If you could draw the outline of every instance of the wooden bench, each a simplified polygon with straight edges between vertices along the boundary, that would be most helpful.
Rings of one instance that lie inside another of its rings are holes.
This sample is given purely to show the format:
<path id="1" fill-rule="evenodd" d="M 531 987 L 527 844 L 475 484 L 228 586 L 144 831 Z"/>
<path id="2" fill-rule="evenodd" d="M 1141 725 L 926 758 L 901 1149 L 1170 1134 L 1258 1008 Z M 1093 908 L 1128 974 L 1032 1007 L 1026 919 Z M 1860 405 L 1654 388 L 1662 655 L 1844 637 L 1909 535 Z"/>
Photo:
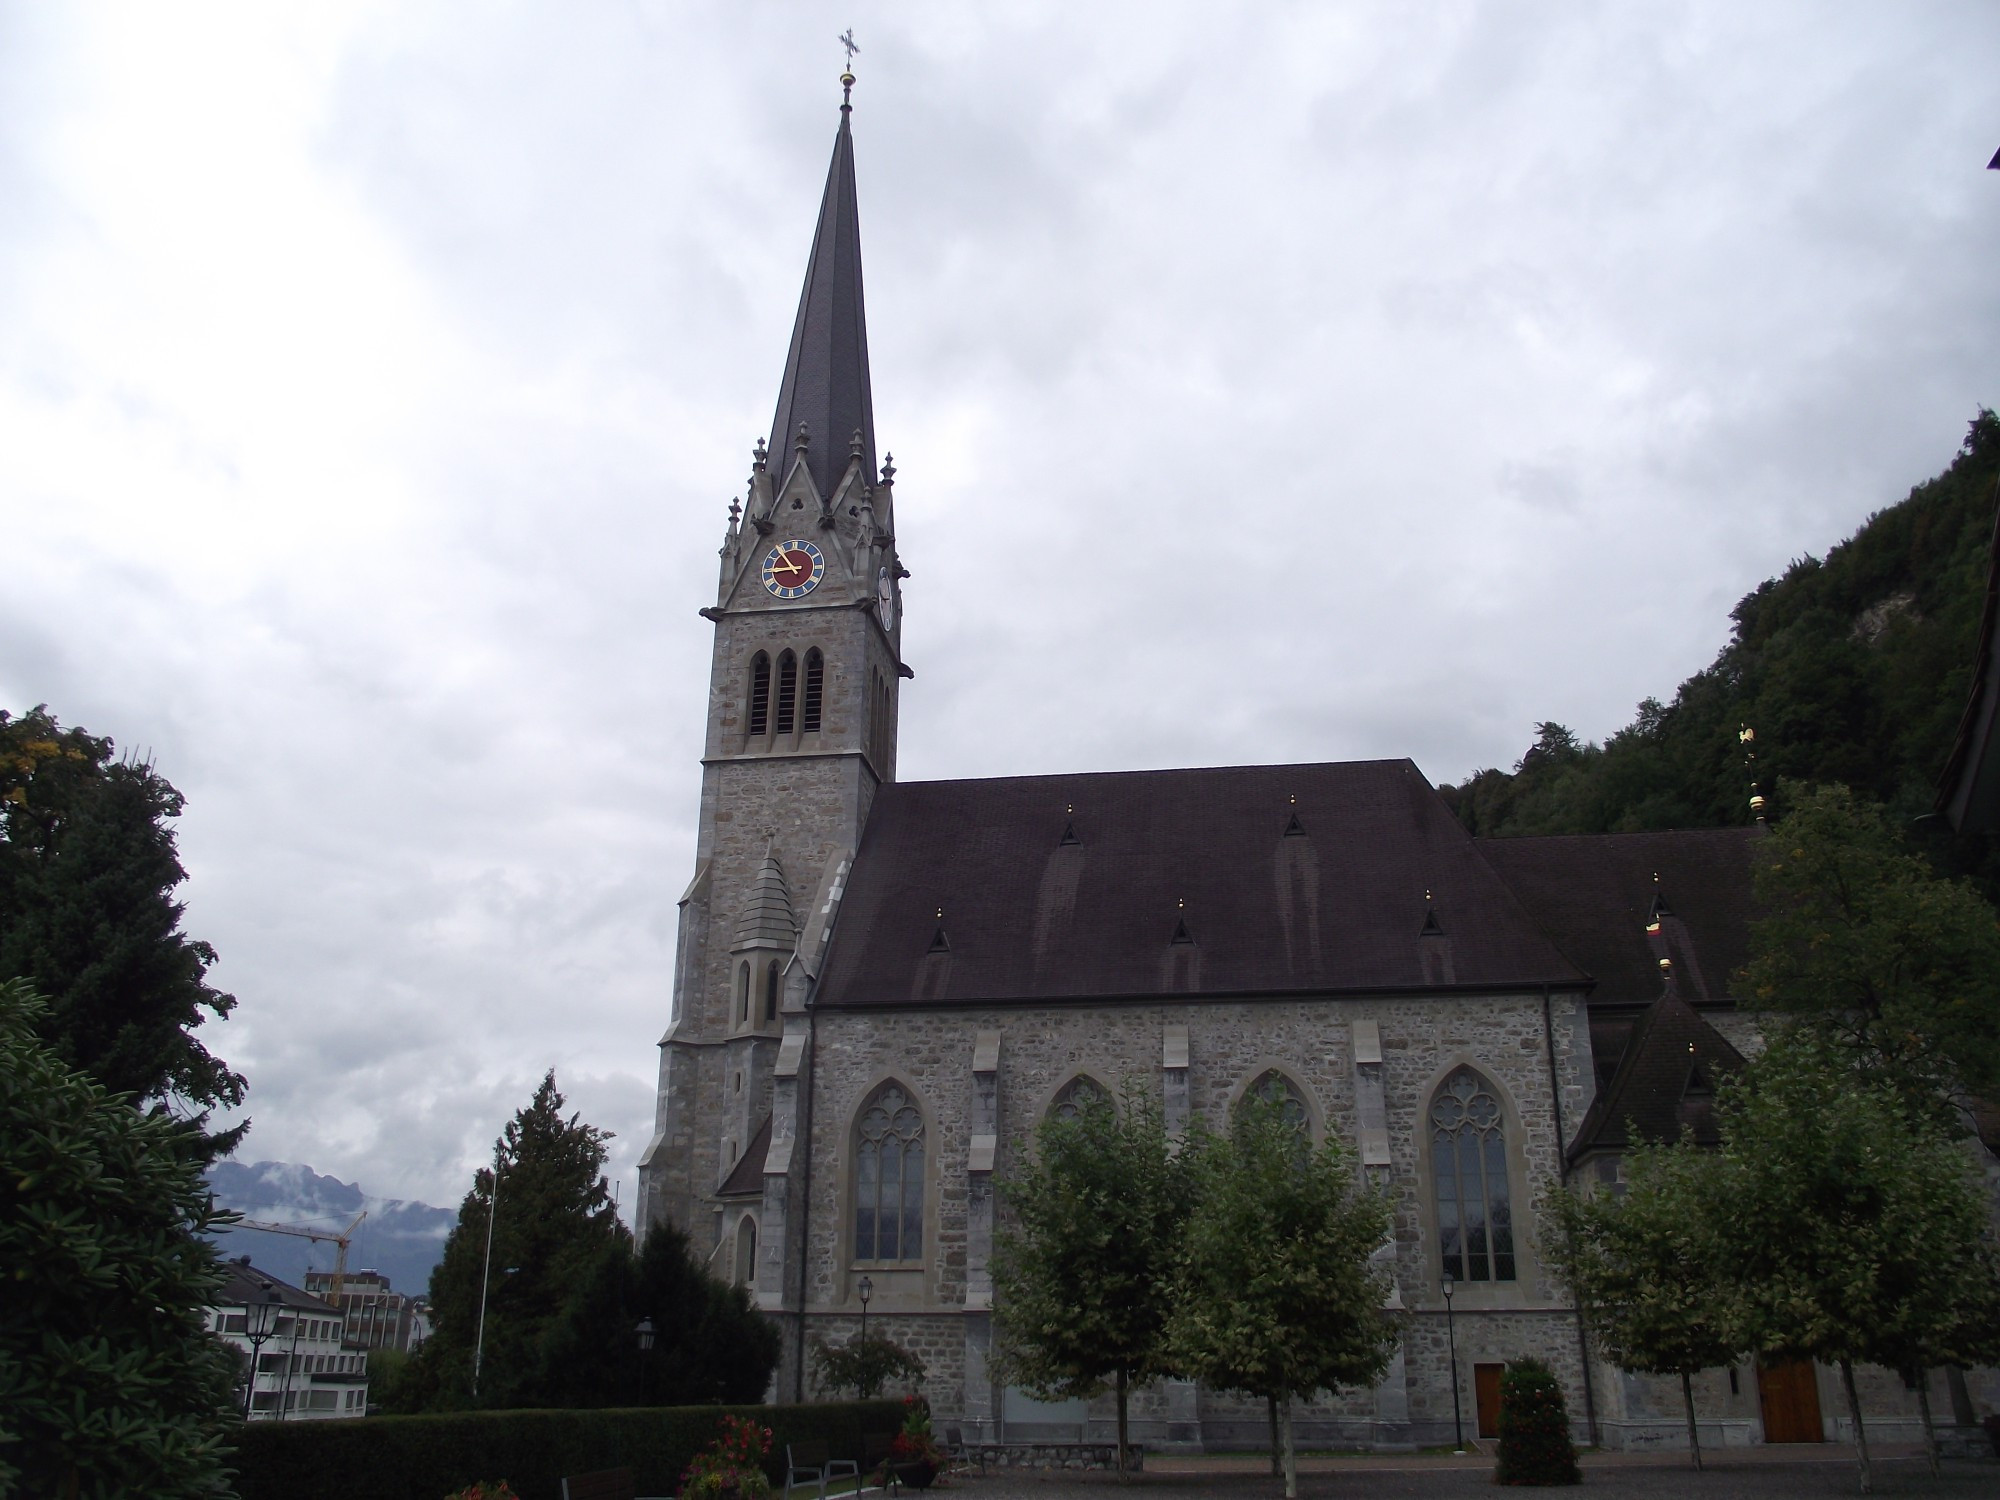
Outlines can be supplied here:
<path id="1" fill-rule="evenodd" d="M 562 1500 L 636 1500 L 633 1471 L 629 1466 L 600 1471 L 562 1479 Z"/>
<path id="2" fill-rule="evenodd" d="M 805 1442 L 786 1445 L 787 1473 L 784 1487 L 787 1494 L 799 1482 L 816 1483 L 820 1500 L 826 1500 L 828 1480 L 838 1476 L 856 1476 L 858 1489 L 859 1466 L 854 1459 L 838 1459 L 831 1457 L 829 1446 L 826 1442 Z"/>

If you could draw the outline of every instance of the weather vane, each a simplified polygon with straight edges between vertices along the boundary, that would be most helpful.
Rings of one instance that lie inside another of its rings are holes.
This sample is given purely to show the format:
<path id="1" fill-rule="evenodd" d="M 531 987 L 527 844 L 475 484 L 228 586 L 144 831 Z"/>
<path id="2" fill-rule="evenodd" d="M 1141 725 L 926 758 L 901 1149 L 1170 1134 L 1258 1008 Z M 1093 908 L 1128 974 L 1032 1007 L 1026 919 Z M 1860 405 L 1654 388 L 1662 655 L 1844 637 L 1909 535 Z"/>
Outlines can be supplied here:
<path id="1" fill-rule="evenodd" d="M 838 37 L 847 54 L 847 66 L 851 70 L 852 60 L 858 53 L 860 49 L 853 39 L 852 28 L 850 27 Z"/>

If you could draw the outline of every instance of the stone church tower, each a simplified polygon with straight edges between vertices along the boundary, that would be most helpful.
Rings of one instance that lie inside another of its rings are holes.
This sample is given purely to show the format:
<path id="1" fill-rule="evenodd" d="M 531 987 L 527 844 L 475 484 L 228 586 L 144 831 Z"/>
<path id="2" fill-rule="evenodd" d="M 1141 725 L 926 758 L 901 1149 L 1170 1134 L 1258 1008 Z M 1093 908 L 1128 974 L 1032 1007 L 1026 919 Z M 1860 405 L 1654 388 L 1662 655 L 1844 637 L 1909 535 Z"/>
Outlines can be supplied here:
<path id="1" fill-rule="evenodd" d="M 760 1200 L 784 1014 L 800 1010 L 825 942 L 827 924 L 879 785 L 894 779 L 900 656 L 901 568 L 894 538 L 893 459 L 876 463 L 850 107 L 845 98 L 767 448 L 758 443 L 746 501 L 730 506 L 715 603 L 699 612 L 715 624 L 695 872 L 681 902 L 670 1022 L 662 1040 L 655 1133 L 641 1160 L 640 1232 L 658 1218 L 681 1225 L 702 1252 L 725 1236 L 742 1239 L 715 1269 L 746 1278 L 756 1258 L 756 1217 L 744 1211 Z"/>

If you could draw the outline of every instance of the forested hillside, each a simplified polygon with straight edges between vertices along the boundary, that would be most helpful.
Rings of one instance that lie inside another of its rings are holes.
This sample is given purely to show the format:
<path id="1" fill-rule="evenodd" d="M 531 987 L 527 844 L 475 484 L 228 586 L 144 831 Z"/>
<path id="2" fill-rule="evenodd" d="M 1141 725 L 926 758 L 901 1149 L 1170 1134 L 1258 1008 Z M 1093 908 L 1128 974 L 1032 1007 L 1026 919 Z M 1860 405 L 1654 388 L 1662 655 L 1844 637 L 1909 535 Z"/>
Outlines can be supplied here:
<path id="1" fill-rule="evenodd" d="M 1490 768 L 1442 791 L 1466 826 L 1479 835 L 1574 833 L 1726 826 L 1751 820 L 1739 727 L 1755 728 L 1758 777 L 1769 797 L 1780 778 L 1842 782 L 1908 820 L 1928 811 L 1968 693 L 1986 582 L 2000 468 L 2000 419 L 1982 408 L 1951 467 L 1869 521 L 1822 559 L 1806 556 L 1747 595 L 1732 612 L 1733 634 L 1712 665 L 1683 683 L 1668 704 L 1647 698 L 1633 722 L 1600 744 L 1580 742 L 1566 726 L 1546 722 L 1512 773 Z"/>

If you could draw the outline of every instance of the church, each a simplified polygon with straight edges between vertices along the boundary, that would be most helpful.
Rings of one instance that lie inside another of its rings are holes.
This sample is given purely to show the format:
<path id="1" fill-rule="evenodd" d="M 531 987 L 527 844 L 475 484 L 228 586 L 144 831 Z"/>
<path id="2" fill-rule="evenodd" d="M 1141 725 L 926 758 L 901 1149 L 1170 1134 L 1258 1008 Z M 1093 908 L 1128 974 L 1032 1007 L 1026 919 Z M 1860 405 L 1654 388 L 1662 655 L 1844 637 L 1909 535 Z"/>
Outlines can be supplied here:
<path id="1" fill-rule="evenodd" d="M 808 1347 L 870 1328 L 921 1356 L 935 1415 L 976 1443 L 1109 1439 L 1111 1402 L 1039 1403 L 990 1373 L 997 1193 L 1046 1116 L 1084 1089 L 1154 1091 L 1170 1127 L 1223 1122 L 1246 1093 L 1282 1099 L 1316 1139 L 1337 1138 L 1395 1203 L 1392 1300 L 1409 1314 L 1402 1347 L 1379 1386 L 1327 1395 L 1297 1412 L 1300 1446 L 1412 1447 L 1493 1432 L 1503 1363 L 1534 1354 L 1558 1372 L 1579 1437 L 1623 1447 L 1684 1444 L 1679 1385 L 1623 1375 L 1594 1356 L 1543 1251 L 1535 1204 L 1560 1183 L 1616 1183 L 1628 1134 L 1714 1136 L 1711 1084 L 1756 1043 L 1729 990 L 1746 957 L 1752 852 L 1762 829 L 1487 840 L 1472 838 L 1412 761 L 1226 767 L 910 783 L 896 780 L 906 570 L 897 540 L 895 467 L 873 429 L 851 108 L 845 96 L 771 428 L 720 542 L 709 693 L 695 868 L 679 902 L 677 957 L 635 1222 L 680 1224 L 714 1268 L 747 1287 L 785 1336 L 773 1400 L 814 1399 Z M 1828 1371 L 1746 1364 L 1698 1380 L 1705 1442 L 1823 1441 L 1845 1425 Z M 1172 1380 L 1133 1398 L 1133 1438 L 1157 1450 L 1261 1446 L 1264 1403 Z M 1871 1430 L 1893 1438 L 1917 1410 L 1897 1379 L 1870 1371 Z M 1938 1376 L 1941 1411 L 1965 1400 Z"/>

